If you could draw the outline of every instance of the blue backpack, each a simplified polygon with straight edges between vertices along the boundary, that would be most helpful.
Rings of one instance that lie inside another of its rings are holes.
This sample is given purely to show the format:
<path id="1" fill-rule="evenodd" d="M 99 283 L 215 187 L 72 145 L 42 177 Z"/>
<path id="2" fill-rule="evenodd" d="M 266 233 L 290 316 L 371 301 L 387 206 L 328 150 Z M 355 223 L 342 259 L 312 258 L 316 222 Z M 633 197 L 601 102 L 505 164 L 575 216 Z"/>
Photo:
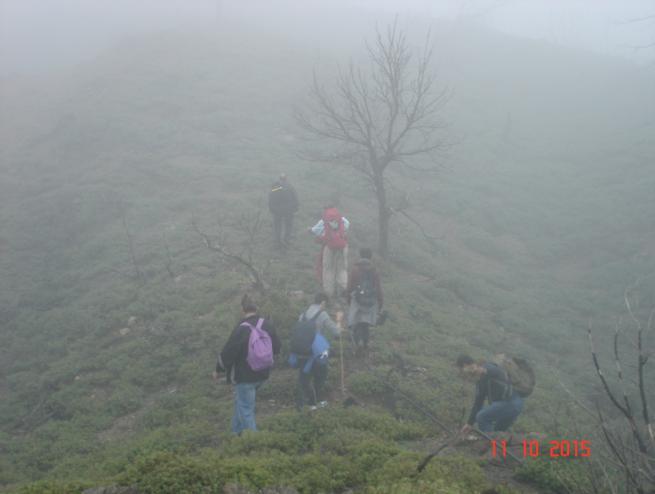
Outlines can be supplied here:
<path id="1" fill-rule="evenodd" d="M 330 345 L 328 340 L 320 333 L 316 333 L 316 335 L 312 344 L 312 357 L 318 364 L 325 365 L 329 356 Z"/>

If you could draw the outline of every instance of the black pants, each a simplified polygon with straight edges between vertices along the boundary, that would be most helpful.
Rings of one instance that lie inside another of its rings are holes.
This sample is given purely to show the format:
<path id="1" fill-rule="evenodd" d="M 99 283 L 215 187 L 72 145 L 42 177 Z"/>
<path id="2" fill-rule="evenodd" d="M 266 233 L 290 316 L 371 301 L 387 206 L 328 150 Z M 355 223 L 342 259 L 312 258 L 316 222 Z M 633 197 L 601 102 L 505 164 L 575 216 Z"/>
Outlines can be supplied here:
<path id="1" fill-rule="evenodd" d="M 307 359 L 299 359 L 299 374 L 296 398 L 296 406 L 299 411 L 306 404 L 310 406 L 316 405 L 323 398 L 323 388 L 327 379 L 328 371 L 328 364 L 322 365 L 315 362 L 308 374 L 303 371 Z"/>
<path id="2" fill-rule="evenodd" d="M 360 345 L 360 341 L 364 347 L 368 347 L 369 337 L 369 329 L 370 325 L 367 323 L 357 323 L 353 329 L 353 335 L 355 344 Z"/>
<path id="3" fill-rule="evenodd" d="M 287 245 L 291 239 L 293 223 L 293 213 L 284 215 L 276 214 L 273 215 L 273 233 L 275 245 L 278 246 L 282 245 L 282 241 Z"/>

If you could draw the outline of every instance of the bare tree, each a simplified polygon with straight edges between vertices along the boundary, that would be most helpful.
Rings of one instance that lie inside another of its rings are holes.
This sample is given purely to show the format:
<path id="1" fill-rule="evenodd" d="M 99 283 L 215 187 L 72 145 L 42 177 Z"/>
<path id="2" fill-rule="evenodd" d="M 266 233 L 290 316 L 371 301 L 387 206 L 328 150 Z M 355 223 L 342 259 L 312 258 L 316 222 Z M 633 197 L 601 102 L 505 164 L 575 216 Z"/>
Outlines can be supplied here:
<path id="1" fill-rule="evenodd" d="M 597 415 L 603 438 L 610 453 L 611 464 L 619 471 L 624 479 L 624 492 L 642 494 L 652 493 L 655 488 L 655 437 L 649 408 L 647 386 L 645 376 L 646 365 L 652 353 L 645 349 L 648 334 L 652 331 L 655 314 L 655 309 L 642 319 L 636 314 L 631 299 L 631 291 L 638 287 L 640 279 L 634 285 L 624 290 L 624 302 L 634 328 L 633 338 L 623 333 L 620 322 L 616 325 L 613 341 L 613 354 L 616 371 L 616 379 L 614 384 L 609 382 L 601 367 L 594 343 L 591 322 L 589 326 L 588 335 L 593 364 L 605 393 L 622 420 L 623 425 L 610 422 L 597 404 Z M 620 352 L 620 341 L 622 337 L 627 339 L 632 349 L 632 355 L 636 362 L 634 380 L 625 375 L 625 358 Z"/>
<path id="2" fill-rule="evenodd" d="M 297 121 L 310 139 L 325 141 L 337 146 L 339 151 L 313 152 L 305 154 L 313 160 L 346 165 L 365 178 L 374 190 L 378 208 L 378 249 L 381 256 L 387 257 L 389 244 L 389 225 L 393 210 L 389 205 L 385 174 L 392 163 L 410 166 L 408 161 L 419 156 L 428 156 L 429 166 L 421 170 L 435 169 L 438 152 L 447 148 L 443 134 L 446 126 L 440 117 L 444 104 L 450 99 L 447 88 L 437 89 L 437 78 L 431 69 L 433 50 L 429 32 L 422 51 L 416 55 L 411 52 L 406 33 L 399 28 L 396 20 L 382 32 L 378 28 L 374 44 L 366 44 L 368 63 L 366 67 L 358 66 L 351 62 L 347 68 L 340 67 L 334 87 L 329 90 L 323 87 L 315 71 L 310 91 L 310 104 L 308 110 L 295 112 Z"/>
<path id="3" fill-rule="evenodd" d="M 192 222 L 193 229 L 202 239 L 206 247 L 219 255 L 222 260 L 235 266 L 242 270 L 250 281 L 253 289 L 263 294 L 266 290 L 265 276 L 269 263 L 262 261 L 263 257 L 257 251 L 257 246 L 264 244 L 261 238 L 263 227 L 263 221 L 261 217 L 261 211 L 255 212 L 246 212 L 231 218 L 219 218 L 217 222 L 217 231 L 214 236 L 202 231 L 193 217 Z"/>

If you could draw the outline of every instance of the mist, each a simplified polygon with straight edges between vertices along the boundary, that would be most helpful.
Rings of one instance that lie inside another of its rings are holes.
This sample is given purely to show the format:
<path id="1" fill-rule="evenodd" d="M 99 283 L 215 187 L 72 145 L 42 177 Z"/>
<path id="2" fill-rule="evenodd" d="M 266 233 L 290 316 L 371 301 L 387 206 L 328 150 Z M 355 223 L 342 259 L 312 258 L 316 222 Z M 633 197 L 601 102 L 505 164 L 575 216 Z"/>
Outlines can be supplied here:
<path id="1" fill-rule="evenodd" d="M 652 390 L 655 340 L 655 1 L 511 0 L 432 1 L 0 0 L 0 492 L 61 493 L 118 492 L 233 492 L 255 493 L 269 487 L 291 493 L 336 492 L 501 492 L 649 493 L 653 487 Z M 249 361 L 251 334 L 262 339 L 261 363 Z M 310 349 L 293 344 L 301 329 L 309 334 Z"/>
<path id="2" fill-rule="evenodd" d="M 265 31 L 294 36 L 305 43 L 337 38 L 334 34 L 352 22 L 352 18 L 365 19 L 372 23 L 381 16 L 398 15 L 416 19 L 443 19 L 486 27 L 517 36 L 541 40 L 579 50 L 584 49 L 607 55 L 620 56 L 642 64 L 652 62 L 652 45 L 655 41 L 655 29 L 651 18 L 655 3 L 651 0 L 633 0 L 625 3 L 608 0 L 594 2 L 592 7 L 587 0 L 565 1 L 532 0 L 526 2 L 491 0 L 459 2 L 453 1 L 415 1 L 405 2 L 360 0 L 352 2 L 329 2 L 265 1 L 234 2 L 226 0 L 161 1 L 147 0 L 138 1 L 86 2 L 79 0 L 62 0 L 43 2 L 36 0 L 3 0 L 0 9 L 0 65 L 3 75 L 27 72 L 42 72 L 71 66 L 90 59 L 127 37 L 166 30 L 222 30 L 233 21 Z"/>

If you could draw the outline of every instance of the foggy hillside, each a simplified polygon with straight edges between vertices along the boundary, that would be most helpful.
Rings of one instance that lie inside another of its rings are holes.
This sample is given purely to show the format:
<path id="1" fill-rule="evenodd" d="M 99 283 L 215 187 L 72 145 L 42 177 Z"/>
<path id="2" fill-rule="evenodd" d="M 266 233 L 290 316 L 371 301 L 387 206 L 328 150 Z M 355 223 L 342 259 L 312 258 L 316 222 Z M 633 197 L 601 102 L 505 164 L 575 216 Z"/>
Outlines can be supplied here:
<path id="1" fill-rule="evenodd" d="M 100 484 L 126 474 L 135 458 L 165 450 L 184 454 L 228 444 L 232 456 L 247 455 L 259 445 L 226 441 L 224 434 L 232 403 L 208 380 L 217 352 L 231 330 L 247 282 L 237 269 L 218 260 L 192 228 L 192 219 L 211 232 L 219 219 L 260 211 L 264 223 L 258 255 L 271 262 L 269 274 L 274 293 L 263 304 L 286 337 L 303 304 L 286 298 L 288 292 L 314 293 L 314 247 L 303 231 L 319 217 L 322 207 L 336 196 L 353 225 L 353 247 L 376 244 L 375 196 L 347 168 L 309 162 L 298 156 L 304 140 L 292 113 L 305 105 L 313 70 L 329 84 L 337 64 L 363 60 L 363 40 L 375 33 L 372 23 L 365 32 L 346 28 L 338 43 L 303 46 L 288 37 L 227 28 L 221 34 L 168 32 L 133 37 L 66 72 L 47 77 L 7 76 L 3 79 L 0 137 L 0 446 L 0 485 L 9 489 L 40 478 Z M 625 316 L 624 289 L 655 270 L 655 139 L 655 71 L 627 61 L 516 38 L 458 23 L 435 22 L 432 26 L 438 81 L 453 94 L 444 112 L 451 148 L 440 158 L 439 172 L 391 171 L 393 202 L 408 197 L 411 215 L 425 232 L 402 216 L 392 218 L 391 259 L 381 267 L 391 320 L 373 336 L 372 368 L 384 375 L 399 353 L 418 374 L 406 384 L 454 429 L 471 395 L 458 381 L 452 364 L 459 352 L 482 356 L 509 348 L 536 363 L 539 385 L 517 424 L 520 430 L 563 435 L 553 417 L 569 402 L 558 381 L 562 380 L 585 402 L 604 397 L 589 356 L 586 329 L 593 319 L 601 354 L 609 365 L 615 321 Z M 411 407 L 398 404 L 395 421 L 386 422 L 384 390 L 376 389 L 368 368 L 349 361 L 348 389 L 365 398 L 377 429 L 360 433 L 380 451 L 398 447 L 380 441 L 424 441 L 439 432 Z M 301 204 L 293 250 L 283 258 L 270 253 L 266 187 L 283 171 L 297 188 Z M 294 445 L 291 391 L 294 373 L 282 369 L 262 391 L 262 414 L 270 420 L 268 430 Z M 642 282 L 640 316 L 655 306 L 653 279 Z M 478 478 L 459 485 L 447 462 L 441 468 L 458 493 L 487 484 Z M 420 43 L 427 24 L 417 23 L 409 34 L 412 44 Z M 339 411 L 339 421 L 357 423 L 359 411 Z M 142 279 L 136 280 L 129 245 L 131 240 Z M 386 472 L 357 486 L 384 484 Z M 335 493 L 351 486 L 334 481 Z M 240 235 L 228 220 L 227 235 Z M 338 390 L 336 369 L 329 383 Z"/>

